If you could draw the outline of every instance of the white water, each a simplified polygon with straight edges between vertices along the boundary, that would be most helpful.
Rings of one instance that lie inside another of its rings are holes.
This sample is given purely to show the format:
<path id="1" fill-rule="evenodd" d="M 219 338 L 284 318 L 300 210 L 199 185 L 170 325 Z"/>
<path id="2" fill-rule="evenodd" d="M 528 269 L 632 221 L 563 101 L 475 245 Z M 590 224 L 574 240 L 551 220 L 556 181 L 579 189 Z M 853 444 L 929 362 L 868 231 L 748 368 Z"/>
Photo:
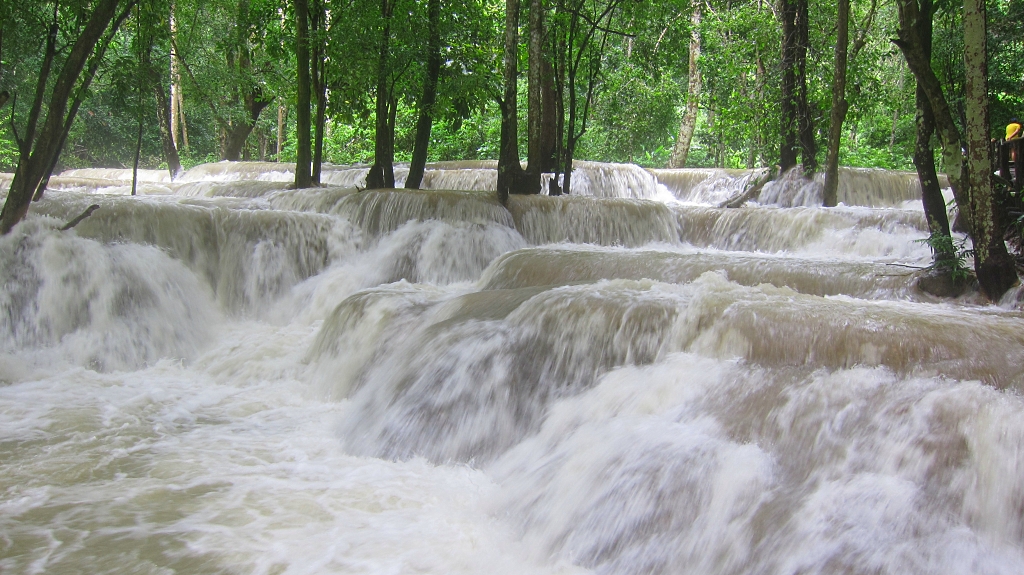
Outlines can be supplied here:
<path id="1" fill-rule="evenodd" d="M 108 185 L 50 192 L 0 245 L 0 571 L 7 573 L 687 573 L 736 574 L 1019 573 L 1024 567 L 1024 321 L 1012 293 L 1002 307 L 936 300 L 914 289 L 915 271 L 930 260 L 918 211 L 886 207 L 713 209 L 723 192 L 672 190 L 691 204 L 664 201 L 635 168 L 589 167 L 595 197 L 512 197 L 506 210 L 487 192 L 287 190 L 280 166 L 214 164 L 191 172 L 168 193 L 124 198 L 115 174 Z M 435 165 L 426 175 L 450 188 L 492 169 L 491 165 Z M 654 173 L 664 185 L 699 185 L 708 175 Z M 877 206 L 897 206 L 907 199 L 875 182 Z M 69 233 L 57 228 L 94 202 L 101 208 Z"/>

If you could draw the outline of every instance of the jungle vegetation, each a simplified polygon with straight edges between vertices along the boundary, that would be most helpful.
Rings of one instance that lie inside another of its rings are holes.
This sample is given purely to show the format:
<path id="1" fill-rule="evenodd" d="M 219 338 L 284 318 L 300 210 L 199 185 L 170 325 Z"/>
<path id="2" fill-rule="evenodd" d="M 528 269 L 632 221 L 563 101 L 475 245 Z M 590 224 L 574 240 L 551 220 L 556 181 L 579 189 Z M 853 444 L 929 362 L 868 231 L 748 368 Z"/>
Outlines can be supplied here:
<path id="1" fill-rule="evenodd" d="M 836 165 L 919 170 L 927 185 L 928 163 L 948 174 L 981 264 L 998 268 L 982 288 L 992 296 L 1004 290 L 1013 268 L 997 231 L 1006 223 L 992 220 L 993 203 L 979 146 L 1001 135 L 1007 118 L 1024 114 L 1024 0 L 459 0 L 40 0 L 0 3 L 0 171 L 15 172 L 3 218 L 3 232 L 10 229 L 55 171 L 82 166 L 163 168 L 174 174 L 197 163 L 228 159 L 298 162 L 296 185 L 315 185 L 322 162 L 370 165 L 369 186 L 393 186 L 395 161 L 413 164 L 409 185 L 417 186 L 424 161 L 499 159 L 499 195 L 537 191 L 541 172 L 564 172 L 574 159 L 635 163 L 651 167 L 800 168 L 826 172 L 825 205 L 834 205 Z M 949 236 L 944 207 L 924 201 L 935 234 Z"/>

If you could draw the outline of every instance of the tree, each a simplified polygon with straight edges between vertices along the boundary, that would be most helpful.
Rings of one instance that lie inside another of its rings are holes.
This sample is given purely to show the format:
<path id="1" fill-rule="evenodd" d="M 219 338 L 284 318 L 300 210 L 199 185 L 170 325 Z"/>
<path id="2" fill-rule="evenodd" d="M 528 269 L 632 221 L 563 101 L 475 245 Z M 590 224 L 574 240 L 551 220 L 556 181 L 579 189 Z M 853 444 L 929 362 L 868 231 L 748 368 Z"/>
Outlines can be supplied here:
<path id="1" fill-rule="evenodd" d="M 312 185 L 311 170 L 310 123 L 310 60 L 309 51 L 308 4 L 307 0 L 294 0 L 294 6 L 296 22 L 296 51 L 298 95 L 297 100 L 297 141 L 298 149 L 294 184 L 296 188 L 308 188 Z"/>
<path id="2" fill-rule="evenodd" d="M 423 85 L 423 95 L 420 102 L 420 108 L 410 169 L 406 181 L 406 188 L 413 189 L 418 189 L 421 183 L 427 157 L 427 152 L 434 115 L 434 106 L 436 101 L 437 89 L 441 66 L 441 45 L 440 26 L 441 4 L 440 0 L 429 0 L 428 7 L 428 38 L 426 70 Z"/>
<path id="3" fill-rule="evenodd" d="M 798 150 L 801 155 L 804 173 L 812 173 L 816 168 L 816 146 L 813 123 L 807 97 L 806 55 L 809 46 L 808 29 L 808 9 L 807 0 L 782 0 L 779 12 L 782 19 L 782 101 L 781 107 L 782 117 L 782 143 L 780 151 L 780 171 L 785 172 L 796 165 Z"/>
<path id="4" fill-rule="evenodd" d="M 688 64 L 688 87 L 685 111 L 680 125 L 678 137 L 672 151 L 668 165 L 669 168 L 681 168 L 685 166 L 696 123 L 701 93 L 701 75 L 699 63 L 701 48 L 700 26 L 702 18 L 702 0 L 693 0 L 690 22 L 690 38 Z"/>
<path id="5" fill-rule="evenodd" d="M 7 234 L 26 215 L 33 196 L 42 193 L 41 185 L 52 172 L 84 95 L 115 32 L 135 4 L 135 0 L 98 0 L 86 6 L 88 16 L 81 27 L 71 32 L 75 35 L 58 70 L 52 69 L 57 56 L 59 8 L 55 2 L 52 21 L 47 34 L 42 65 L 39 71 L 32 107 L 24 131 L 18 136 L 19 162 L 0 219 L 0 233 Z M 50 76 L 55 70 L 57 74 L 50 93 L 41 129 L 37 130 Z"/>
<path id="6" fill-rule="evenodd" d="M 506 204 L 509 194 L 523 193 L 526 181 L 526 174 L 520 163 L 518 147 L 517 81 L 518 77 L 518 33 L 520 5 L 519 0 L 506 0 L 504 55 L 503 60 L 503 94 L 499 101 L 501 112 L 501 131 L 497 173 L 497 195 L 502 204 Z"/>
<path id="7" fill-rule="evenodd" d="M 559 5 L 560 27 L 555 30 L 559 36 L 556 42 L 558 69 L 556 76 L 560 81 L 565 120 L 564 124 L 561 167 L 563 171 L 562 191 L 570 194 L 572 168 L 575 152 L 580 140 L 587 131 L 590 111 L 597 94 L 602 64 L 609 36 L 628 36 L 624 32 L 614 29 L 613 22 L 622 0 L 562 0 Z"/>
<path id="8" fill-rule="evenodd" d="M 917 170 L 922 189 L 922 202 L 931 236 L 942 242 L 942 249 L 935 250 L 935 264 L 941 268 L 949 268 L 953 263 L 954 256 L 949 224 L 945 203 L 938 180 L 931 142 L 935 129 L 934 115 L 927 97 L 922 87 L 918 85 L 915 91 L 915 117 L 916 135 L 913 161 Z M 920 12 L 922 17 L 917 20 L 918 35 L 925 55 L 930 59 L 932 39 L 932 17 L 934 10 L 931 0 L 920 0 Z"/>
<path id="9" fill-rule="evenodd" d="M 832 100 L 828 138 L 826 168 L 823 190 L 823 205 L 830 208 L 837 204 L 839 153 L 843 126 L 849 107 L 846 97 L 847 65 L 849 60 L 854 60 L 866 43 L 866 37 L 874 16 L 878 0 L 872 0 L 868 13 L 855 41 L 852 52 L 848 50 L 849 38 L 850 0 L 838 0 L 837 33 Z"/>
<path id="10" fill-rule="evenodd" d="M 374 162 L 370 168 L 366 180 L 367 188 L 393 188 L 395 183 L 393 163 L 394 159 L 394 117 L 397 111 L 397 102 L 394 96 L 393 84 L 389 82 L 389 53 L 392 18 L 396 0 L 381 0 L 380 5 L 381 27 L 379 45 L 376 89 Z"/>
<path id="11" fill-rule="evenodd" d="M 996 301 L 1018 280 L 1013 260 L 1008 254 L 1003 236 L 1002 214 L 993 191 L 998 188 L 992 178 L 993 166 L 989 140 L 987 42 L 987 20 L 985 0 L 964 0 L 964 43 L 965 53 L 967 113 L 966 123 L 969 187 L 974 217 L 973 230 L 975 269 L 982 290 L 989 299 Z"/>
<path id="12" fill-rule="evenodd" d="M 894 41 L 903 53 L 933 113 L 943 149 L 942 154 L 944 170 L 950 181 L 960 214 L 966 223 L 975 248 L 975 271 L 982 290 L 989 299 L 996 300 L 1016 281 L 1016 272 L 1007 253 L 992 192 L 987 109 L 986 22 L 984 4 L 975 0 L 964 0 L 964 57 L 967 76 L 967 113 L 969 162 L 965 162 L 962 153 L 962 139 L 941 86 L 931 66 L 931 59 L 920 33 L 919 19 L 931 17 L 916 0 L 898 0 L 897 5 L 900 19 L 899 38 Z"/>

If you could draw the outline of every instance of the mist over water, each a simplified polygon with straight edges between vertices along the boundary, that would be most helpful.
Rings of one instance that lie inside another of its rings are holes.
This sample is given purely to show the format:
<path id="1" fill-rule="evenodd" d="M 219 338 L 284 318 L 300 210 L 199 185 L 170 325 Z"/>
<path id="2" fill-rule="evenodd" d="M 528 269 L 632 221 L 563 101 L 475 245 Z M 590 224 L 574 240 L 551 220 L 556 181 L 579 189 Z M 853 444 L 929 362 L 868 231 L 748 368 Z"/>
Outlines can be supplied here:
<path id="1" fill-rule="evenodd" d="M 289 165 L 209 163 L 173 182 L 148 173 L 144 196 L 125 197 L 125 173 L 99 170 L 65 174 L 0 245 L 0 573 L 359 573 L 843 574 L 1021 573 L 1024 569 L 1024 321 L 1015 292 L 995 306 L 975 298 L 940 302 L 915 288 L 916 277 L 930 261 L 924 221 L 907 174 L 844 170 L 838 209 L 814 207 L 812 185 L 777 186 L 759 204 L 717 209 L 757 175 L 747 171 L 659 170 L 591 163 L 577 165 L 578 195 L 513 197 L 502 207 L 492 192 L 495 166 L 484 161 L 429 165 L 423 191 L 361 190 L 365 166 L 325 168 L 326 188 L 291 190 Z M 69 232 L 58 229 L 93 203 L 101 208 Z"/>

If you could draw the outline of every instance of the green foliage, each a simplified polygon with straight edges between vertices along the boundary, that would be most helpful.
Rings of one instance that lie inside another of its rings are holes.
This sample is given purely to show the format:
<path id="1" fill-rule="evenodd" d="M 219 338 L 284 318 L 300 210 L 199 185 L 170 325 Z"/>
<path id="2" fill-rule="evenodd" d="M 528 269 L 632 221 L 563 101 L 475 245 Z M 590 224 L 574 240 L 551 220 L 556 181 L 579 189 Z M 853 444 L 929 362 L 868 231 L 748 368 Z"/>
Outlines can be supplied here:
<path id="1" fill-rule="evenodd" d="M 679 94 L 679 84 L 664 75 L 657 75 L 643 71 L 640 66 L 628 62 L 606 74 L 604 95 L 596 104 L 593 110 L 593 127 L 584 137 L 579 149 L 583 157 L 605 161 L 622 162 L 633 162 L 651 165 L 664 165 L 674 140 L 673 132 L 678 126 L 678 116 L 676 105 L 684 96 Z"/>
<path id="2" fill-rule="evenodd" d="M 153 168 L 163 162 L 153 94 L 139 92 L 142 46 L 152 44 L 149 54 L 158 80 L 169 93 L 168 62 L 173 49 L 182 59 L 181 79 L 190 147 L 179 150 L 184 167 L 219 158 L 223 129 L 245 119 L 244 95 L 251 92 L 274 101 L 261 115 L 245 149 L 244 157 L 294 160 L 294 13 L 290 0 L 175 0 L 178 35 L 173 47 L 168 22 L 169 0 L 152 0 L 128 18 L 111 47 L 75 123 L 59 165 L 130 166 L 140 117 L 144 122 L 142 165 Z M 691 0 L 666 0 L 658 2 L 624 2 L 613 27 L 626 34 L 609 36 L 600 56 L 600 72 L 586 131 L 575 154 L 582 159 L 664 165 L 674 143 L 686 98 Z M 710 1 L 701 21 L 703 93 L 688 165 L 735 167 L 774 165 L 778 158 L 780 25 L 768 3 L 755 0 Z M 443 59 L 428 158 L 432 160 L 496 158 L 498 146 L 500 77 L 504 0 L 467 0 L 444 8 L 442 17 Z M 897 20 L 894 5 L 882 1 L 863 49 L 850 64 L 847 96 L 850 106 L 842 139 L 841 164 L 910 170 L 914 139 L 914 82 L 892 41 Z M 373 109 L 381 16 L 378 2 L 331 0 L 329 25 L 313 37 L 326 48 L 328 95 L 325 160 L 336 163 L 368 163 L 373 156 Z M 0 115 L 0 170 L 13 171 L 18 160 L 11 126 L 25 126 L 53 1 L 2 3 L 3 41 L 0 87 L 14 95 Z M 422 89 L 426 40 L 426 0 L 396 0 L 388 73 L 397 99 L 396 160 L 409 159 Z M 1007 117 L 1024 115 L 1024 41 L 1019 34 L 1024 8 L 1022 0 L 993 0 L 989 5 L 993 137 L 998 135 Z M 824 0 L 810 2 L 809 96 L 822 145 L 828 128 L 836 6 Z M 958 116 L 962 107 L 962 31 L 956 2 L 941 2 L 936 24 L 934 64 Z M 84 0 L 59 2 L 62 41 L 79 26 Z M 276 151 L 278 103 L 289 107 L 284 150 Z M 853 0 L 853 34 L 869 8 L 869 0 Z M 555 16 L 556 1 L 545 2 L 549 26 L 556 26 L 565 15 Z M 525 88 L 521 92 L 521 153 L 525 156 Z"/>
<path id="3" fill-rule="evenodd" d="M 955 239 L 950 236 L 933 230 L 928 238 L 917 241 L 927 244 L 931 249 L 935 257 L 935 262 L 932 267 L 938 269 L 948 271 L 955 283 L 966 280 L 972 272 L 966 265 L 967 260 L 974 257 L 974 251 L 966 247 L 966 238 Z"/>

